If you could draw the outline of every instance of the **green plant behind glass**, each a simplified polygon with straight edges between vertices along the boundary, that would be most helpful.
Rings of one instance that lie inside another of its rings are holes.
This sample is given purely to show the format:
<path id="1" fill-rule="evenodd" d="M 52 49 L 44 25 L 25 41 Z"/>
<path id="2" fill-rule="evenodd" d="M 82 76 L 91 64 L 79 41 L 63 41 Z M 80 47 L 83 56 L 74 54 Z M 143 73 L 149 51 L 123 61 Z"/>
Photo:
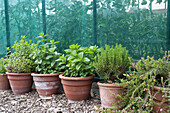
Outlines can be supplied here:
<path id="1" fill-rule="evenodd" d="M 57 49 L 55 44 L 59 43 L 59 41 L 55 41 L 50 39 L 46 39 L 47 36 L 51 36 L 47 34 L 45 36 L 43 33 L 39 33 L 40 36 L 36 37 L 36 39 L 39 39 L 38 44 L 37 43 L 38 47 L 38 48 L 34 50 L 33 54 L 30 54 L 30 58 L 31 57 L 35 60 L 35 64 L 36 66 L 35 71 L 41 74 L 46 74 L 57 73 L 59 70 L 58 66 L 58 62 L 55 60 L 59 57 L 60 53 L 59 53 L 55 50 Z"/>
<path id="2" fill-rule="evenodd" d="M 93 74 L 94 69 L 92 61 L 93 62 L 95 60 L 96 56 L 95 56 L 98 50 L 96 49 L 99 47 L 95 46 L 90 46 L 89 48 L 87 47 L 81 47 L 80 45 L 76 44 L 77 45 L 73 44 L 68 47 L 70 48 L 65 50 L 66 54 L 66 56 L 62 55 L 57 61 L 63 61 L 59 64 L 62 66 L 61 69 L 65 69 L 64 73 L 66 74 L 63 76 L 74 77 L 84 77 L 89 76 L 92 72 Z"/>

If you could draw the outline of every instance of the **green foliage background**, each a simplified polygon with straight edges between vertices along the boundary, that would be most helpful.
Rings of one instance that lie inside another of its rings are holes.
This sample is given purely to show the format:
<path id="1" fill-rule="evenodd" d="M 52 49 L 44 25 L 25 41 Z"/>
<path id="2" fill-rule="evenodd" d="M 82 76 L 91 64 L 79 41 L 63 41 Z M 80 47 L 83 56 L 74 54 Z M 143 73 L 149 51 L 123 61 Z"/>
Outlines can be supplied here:
<path id="1" fill-rule="evenodd" d="M 155 13 L 153 12 L 151 3 L 157 1 L 158 5 L 161 2 L 165 4 L 167 0 L 150 0 L 149 7 L 148 9 L 139 9 L 138 0 L 97 0 L 97 43 L 96 45 L 100 47 L 106 44 L 110 45 L 114 45 L 118 43 L 127 48 L 134 59 L 138 59 L 142 56 L 148 56 L 146 55 L 154 56 L 157 58 L 162 57 L 166 48 L 166 13 Z M 87 46 L 94 45 L 94 37 L 93 32 L 94 28 L 93 23 L 93 2 L 90 2 L 90 0 L 46 0 L 47 33 L 50 34 L 53 39 L 60 41 L 59 45 L 58 43 L 59 52 L 63 53 L 63 50 L 69 47 L 70 44 L 74 44 L 78 43 L 82 46 Z M 13 45 L 14 41 L 19 40 L 21 35 L 25 35 L 34 42 L 37 42 L 33 39 L 38 35 L 38 33 L 43 31 L 42 12 L 41 0 L 9 0 L 10 31 L 11 35 L 11 45 Z M 0 56 L 4 56 L 6 53 L 6 40 L 5 27 L 4 0 L 0 0 Z M 139 4 L 147 5 L 146 0 L 142 0 Z M 126 10 L 130 8 L 130 11 Z"/>

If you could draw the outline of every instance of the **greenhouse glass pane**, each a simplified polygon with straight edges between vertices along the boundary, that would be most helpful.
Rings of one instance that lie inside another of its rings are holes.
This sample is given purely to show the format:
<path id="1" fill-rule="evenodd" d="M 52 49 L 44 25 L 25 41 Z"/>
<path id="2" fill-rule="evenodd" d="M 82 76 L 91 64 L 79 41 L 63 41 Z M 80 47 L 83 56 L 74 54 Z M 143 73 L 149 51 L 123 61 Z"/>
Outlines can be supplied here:
<path id="1" fill-rule="evenodd" d="M 11 45 L 13 45 L 14 41 L 19 40 L 21 39 L 21 35 L 26 35 L 27 39 L 29 40 L 33 40 L 33 42 L 35 41 L 35 37 L 39 35 L 39 34 L 37 33 L 42 32 L 42 18 L 41 13 L 42 15 L 41 8 L 41 0 L 9 0 L 9 7 L 10 25 L 11 41 Z"/>
<path id="2" fill-rule="evenodd" d="M 6 39 L 6 35 L 5 20 L 5 15 L 4 4 L 4 0 L 0 0 L 0 57 L 1 57 L 5 55 L 7 51 L 6 50 L 6 46 L 7 44 L 6 41 L 7 43 Z"/>
<path id="3" fill-rule="evenodd" d="M 104 46 L 105 44 L 114 45 L 117 43 L 121 44 L 128 49 L 133 58 L 138 59 L 143 56 L 155 56 L 156 58 L 161 57 L 166 49 L 166 21 L 167 17 L 166 15 L 167 11 L 165 6 L 167 5 L 162 0 L 162 3 L 157 3 L 157 0 L 155 0 L 152 3 L 148 0 L 98 0 L 97 6 L 98 34 L 98 39 L 97 41 L 99 46 Z"/>
<path id="4" fill-rule="evenodd" d="M 97 14 L 96 16 L 97 36 L 94 33 L 94 25 L 93 4 L 93 0 L 45 0 L 46 12 L 46 32 L 52 36 L 50 37 L 61 42 L 58 44 L 59 52 L 64 52 L 63 50 L 69 47 L 70 44 L 74 44 L 78 43 L 84 46 L 89 46 L 94 44 L 94 41 L 100 47 L 104 47 L 105 44 L 111 45 L 115 45 L 117 43 L 121 44 L 128 49 L 130 53 L 133 58 L 138 59 L 143 56 L 154 56 L 157 58 L 163 56 L 167 46 L 166 26 L 167 22 L 167 2 L 164 0 L 154 0 L 153 2 L 149 2 L 152 0 L 96 0 Z M 21 39 L 21 35 L 26 35 L 27 39 L 36 42 L 35 37 L 39 35 L 38 33 L 43 32 L 42 9 L 42 0 L 9 0 L 9 15 L 10 39 L 11 47 L 15 41 Z M 4 0 L 0 0 L 0 41 L 0 53 L 2 57 L 6 52 L 6 47 L 7 43 L 6 36 L 6 32 L 4 4 Z"/>
<path id="5" fill-rule="evenodd" d="M 85 0 L 87 1 L 85 2 L 82 0 L 48 0 L 50 1 L 46 1 L 46 5 L 47 23 L 47 33 L 51 35 L 51 37 L 61 42 L 58 45 L 60 52 L 63 52 L 64 49 L 68 48 L 70 44 L 74 44 L 78 43 L 82 45 L 83 46 L 89 46 L 93 44 L 93 13 L 92 9 L 93 9 L 92 5 L 92 1 Z"/>

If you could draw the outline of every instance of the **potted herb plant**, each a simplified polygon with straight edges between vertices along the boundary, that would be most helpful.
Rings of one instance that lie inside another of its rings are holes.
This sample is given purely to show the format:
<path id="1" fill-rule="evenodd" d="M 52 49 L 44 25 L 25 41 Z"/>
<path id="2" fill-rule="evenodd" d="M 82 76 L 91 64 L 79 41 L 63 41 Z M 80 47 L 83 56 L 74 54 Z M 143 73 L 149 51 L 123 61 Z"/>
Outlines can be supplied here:
<path id="1" fill-rule="evenodd" d="M 126 93 L 126 95 L 124 95 L 124 99 L 126 99 L 125 108 L 121 111 L 124 112 L 145 112 L 149 113 L 152 112 L 159 113 L 164 112 L 168 113 L 170 112 L 168 108 L 169 107 L 168 98 L 170 92 L 169 83 L 168 83 L 170 79 L 170 63 L 168 55 L 167 54 L 166 56 L 167 52 L 164 57 L 157 60 L 154 59 L 154 57 L 151 57 L 147 56 L 147 58 L 142 58 L 136 63 L 134 63 L 133 67 L 136 69 L 137 73 L 131 72 L 130 73 L 125 75 L 127 77 L 127 81 L 123 81 L 124 83 L 124 87 L 126 87 L 128 89 Z"/>
<path id="2" fill-rule="evenodd" d="M 30 57 L 29 56 L 36 47 L 35 43 L 31 44 L 31 41 L 26 41 L 25 39 L 27 38 L 24 36 L 22 36 L 22 38 L 19 42 L 15 41 L 15 43 L 12 47 L 12 51 L 10 55 L 5 59 L 5 68 L 7 72 L 6 73 L 8 76 L 8 80 L 9 78 L 10 85 L 14 94 L 18 95 L 26 93 L 30 91 L 31 90 L 33 79 L 32 81 L 31 72 L 35 71 L 34 70 L 34 60 Z"/>
<path id="3" fill-rule="evenodd" d="M 131 62 L 131 58 L 129 56 L 128 52 L 124 46 L 123 48 L 121 44 L 116 44 L 116 45 L 113 49 L 113 45 L 111 48 L 109 45 L 105 45 L 105 50 L 104 48 L 100 48 L 100 53 L 97 54 L 97 57 L 93 64 L 94 64 L 95 69 L 98 74 L 101 78 L 105 79 L 106 80 L 102 82 L 98 82 L 100 93 L 101 105 L 102 107 L 111 108 L 117 109 L 121 107 L 118 102 L 121 99 L 117 98 L 117 97 L 123 94 L 124 90 L 119 84 L 120 84 L 122 79 L 123 79 L 123 73 L 128 70 Z"/>
<path id="4" fill-rule="evenodd" d="M 6 90 L 10 89 L 9 81 L 6 74 L 5 75 L 6 72 L 4 60 L 2 57 L 0 60 L 0 91 Z"/>
<path id="5" fill-rule="evenodd" d="M 63 67 L 60 68 L 65 70 L 64 73 L 59 76 L 61 78 L 61 82 L 63 85 L 66 96 L 70 102 L 80 101 L 88 99 L 89 93 L 90 95 L 91 85 L 94 77 L 93 74 L 92 74 L 94 70 L 92 62 L 93 62 L 96 56 L 95 55 L 97 51 L 97 46 L 85 47 L 81 47 L 81 46 L 77 44 L 74 44 L 69 46 L 69 47 L 70 48 L 65 50 L 66 54 L 64 57 L 64 55 L 59 57 L 58 61 L 63 61 L 59 64 Z"/>
<path id="6" fill-rule="evenodd" d="M 58 62 L 56 60 L 59 56 L 61 54 L 56 52 L 56 48 L 55 44 L 60 42 L 58 41 L 50 40 L 45 38 L 50 35 L 46 34 L 45 36 L 43 33 L 38 33 L 41 35 L 35 38 L 41 39 L 38 42 L 38 46 L 39 46 L 35 51 L 34 49 L 34 53 L 29 55 L 35 60 L 35 66 L 36 64 L 35 72 L 37 73 L 32 73 L 33 79 L 34 80 L 36 89 L 40 96 L 49 96 L 58 92 L 59 86 L 59 73 Z"/>
<path id="7" fill-rule="evenodd" d="M 170 76 L 170 56 L 167 56 L 170 55 L 170 50 L 167 55 L 167 51 L 164 57 L 162 58 L 157 59 L 159 60 L 154 60 L 154 57 L 149 57 L 148 55 L 147 59 L 142 58 L 136 65 L 136 70 L 137 68 L 138 73 L 144 76 L 145 74 L 145 79 L 149 81 L 150 79 L 152 82 L 152 84 L 150 84 L 150 91 L 151 93 L 150 97 L 154 96 L 153 97 L 152 99 L 151 97 L 150 100 L 153 99 L 153 111 L 156 112 L 160 113 L 162 112 L 166 112 L 168 113 L 169 106 L 168 97 L 169 93 L 170 95 L 170 88 L 169 84 Z M 145 94 L 149 95 L 148 92 Z M 150 77 L 147 77 L 148 76 Z"/>

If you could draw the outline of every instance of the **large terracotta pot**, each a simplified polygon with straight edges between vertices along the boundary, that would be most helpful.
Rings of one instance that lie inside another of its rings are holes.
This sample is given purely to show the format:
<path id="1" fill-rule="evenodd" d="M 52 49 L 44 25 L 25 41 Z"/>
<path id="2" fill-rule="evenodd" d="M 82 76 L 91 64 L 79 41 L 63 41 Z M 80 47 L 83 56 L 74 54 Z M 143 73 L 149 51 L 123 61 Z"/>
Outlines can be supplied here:
<path id="1" fill-rule="evenodd" d="M 33 77 L 33 81 L 34 79 L 36 89 L 39 95 L 42 96 L 52 96 L 50 95 L 54 94 L 58 93 L 60 80 L 59 78 L 59 74 L 58 73 L 54 74 L 37 74 L 33 73 L 31 74 Z"/>
<path id="2" fill-rule="evenodd" d="M 8 80 L 9 78 L 10 85 L 14 94 L 19 95 L 25 94 L 26 93 L 30 91 L 32 86 L 33 80 L 31 74 L 32 73 L 7 73 L 9 72 L 5 73 L 8 75 Z"/>
<path id="3" fill-rule="evenodd" d="M 2 75 L 0 75 L 0 91 L 9 90 L 10 88 L 9 80 L 8 79 L 6 74 Z"/>
<path id="4" fill-rule="evenodd" d="M 153 100 L 159 105 L 154 105 L 153 107 L 153 111 L 156 113 L 160 113 L 165 112 L 163 113 L 168 113 L 168 109 L 170 105 L 168 101 L 168 98 L 165 98 L 163 104 L 161 104 L 161 103 L 163 99 L 163 95 L 161 91 L 162 87 L 154 86 L 154 89 L 153 94 L 156 98 Z M 170 91 L 170 88 L 166 88 L 165 90 L 165 88 L 162 90 Z"/>
<path id="5" fill-rule="evenodd" d="M 115 95 L 122 95 L 125 90 L 123 90 L 121 86 L 113 84 L 109 84 L 100 82 L 98 82 L 100 94 L 101 104 L 102 107 L 109 108 L 120 108 L 119 103 L 118 104 L 119 98 Z"/>
<path id="6" fill-rule="evenodd" d="M 93 80 L 94 76 L 84 77 L 66 77 L 62 75 L 58 76 L 61 78 L 61 82 L 63 85 L 64 91 L 70 103 L 71 102 L 80 101 L 88 99 L 88 98 L 90 94 L 91 87 Z"/>

